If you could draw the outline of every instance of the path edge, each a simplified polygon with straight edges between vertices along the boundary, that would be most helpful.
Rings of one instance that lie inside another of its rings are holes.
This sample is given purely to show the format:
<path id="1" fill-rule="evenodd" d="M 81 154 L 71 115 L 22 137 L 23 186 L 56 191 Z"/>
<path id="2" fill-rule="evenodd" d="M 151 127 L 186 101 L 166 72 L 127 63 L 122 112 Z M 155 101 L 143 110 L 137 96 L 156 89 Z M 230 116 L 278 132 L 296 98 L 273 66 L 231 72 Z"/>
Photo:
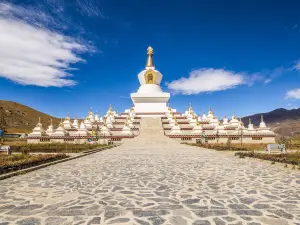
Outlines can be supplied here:
<path id="1" fill-rule="evenodd" d="M 51 162 L 28 168 L 12 172 L 1 175 L 0 176 L 0 180 L 3 180 L 11 177 L 20 175 L 37 170 L 43 168 L 60 163 L 83 157 L 91 154 L 106 150 L 117 146 L 115 145 L 111 146 L 108 146 L 103 148 L 99 148 L 86 151 L 82 152 L 84 153 L 76 156 L 68 157 L 64 159 L 58 160 Z"/>

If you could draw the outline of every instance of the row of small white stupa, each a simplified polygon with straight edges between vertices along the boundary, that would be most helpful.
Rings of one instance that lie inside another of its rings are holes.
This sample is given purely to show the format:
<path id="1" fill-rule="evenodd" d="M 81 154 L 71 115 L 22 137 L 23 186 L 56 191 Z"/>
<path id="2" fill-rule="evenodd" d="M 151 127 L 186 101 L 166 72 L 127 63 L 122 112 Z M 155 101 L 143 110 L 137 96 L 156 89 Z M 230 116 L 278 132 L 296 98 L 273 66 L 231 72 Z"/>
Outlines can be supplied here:
<path id="1" fill-rule="evenodd" d="M 261 121 L 258 128 L 254 128 L 254 126 L 251 122 L 251 118 L 249 121 L 248 128 L 244 127 L 244 123 L 240 120 L 240 122 L 233 113 L 233 115 L 230 121 L 225 116 L 222 121 L 216 118 L 212 110 L 209 108 L 208 115 L 204 114 L 202 116 L 198 116 L 193 110 L 192 106 L 191 104 L 189 108 L 184 114 L 180 115 L 188 120 L 190 126 L 193 127 L 191 134 L 196 135 L 203 134 L 203 132 L 212 135 L 242 135 L 240 134 L 247 135 L 275 135 L 273 131 L 269 129 L 263 119 L 263 116 L 261 116 Z M 179 126 L 176 117 L 172 111 L 173 110 L 169 107 L 166 115 L 170 125 L 172 127 L 170 134 L 182 134 L 181 128 Z"/>
<path id="2" fill-rule="evenodd" d="M 53 137 L 70 136 L 71 131 L 73 136 L 89 136 L 94 135 L 109 136 L 113 135 L 111 134 L 110 129 L 114 128 L 113 122 L 115 122 L 115 118 L 119 115 L 114 111 L 113 111 L 111 105 L 104 118 L 98 116 L 97 113 L 94 117 L 92 110 L 90 110 L 87 117 L 82 119 L 79 125 L 79 121 L 77 118 L 72 121 L 69 115 L 64 119 L 66 120 L 62 121 L 55 130 L 51 119 L 51 123 L 46 131 L 43 128 L 42 124 L 40 120 L 36 126 L 33 130 L 33 132 L 29 134 L 29 137 L 37 137 L 46 136 Z M 130 128 L 134 127 L 133 124 L 135 113 L 132 107 L 128 116 L 125 116 L 126 120 L 122 129 L 121 134 L 126 136 L 133 135 Z M 101 123 L 101 129 L 99 124 Z"/>

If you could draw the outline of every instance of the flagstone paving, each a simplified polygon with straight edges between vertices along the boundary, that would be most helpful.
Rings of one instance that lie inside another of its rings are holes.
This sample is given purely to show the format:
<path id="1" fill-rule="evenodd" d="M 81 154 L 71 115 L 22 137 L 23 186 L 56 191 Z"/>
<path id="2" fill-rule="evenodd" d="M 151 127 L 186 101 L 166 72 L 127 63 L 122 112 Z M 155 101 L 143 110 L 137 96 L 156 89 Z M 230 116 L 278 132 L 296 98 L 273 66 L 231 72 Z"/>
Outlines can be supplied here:
<path id="1" fill-rule="evenodd" d="M 248 225 L 267 224 L 273 225 L 300 224 L 300 172 L 296 170 L 291 170 L 264 162 L 248 159 L 240 159 L 229 153 L 224 153 L 180 144 L 163 136 L 157 120 L 147 119 L 143 123 L 139 137 L 118 147 L 77 159 L 55 165 L 15 177 L 0 181 L 0 224 L 55 224 L 134 224 L 141 225 L 154 224 L 203 225 L 244 224 Z"/>

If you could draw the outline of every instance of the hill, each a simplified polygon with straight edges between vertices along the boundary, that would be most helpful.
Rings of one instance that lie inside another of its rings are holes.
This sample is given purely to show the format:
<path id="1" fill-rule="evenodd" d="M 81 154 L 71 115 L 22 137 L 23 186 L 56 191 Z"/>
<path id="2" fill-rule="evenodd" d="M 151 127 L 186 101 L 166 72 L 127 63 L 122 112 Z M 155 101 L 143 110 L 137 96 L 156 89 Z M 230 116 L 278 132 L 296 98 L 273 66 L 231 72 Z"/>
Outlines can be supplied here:
<path id="1" fill-rule="evenodd" d="M 281 136 L 291 136 L 296 133 L 300 131 L 300 108 L 296 109 L 292 109 L 290 110 L 282 108 L 281 108 L 265 113 L 255 114 L 242 118 L 246 126 L 247 125 L 250 117 L 252 122 L 256 126 L 260 124 L 262 114 L 264 116 L 264 120 L 271 129 L 273 131 L 278 135 Z"/>
<path id="2" fill-rule="evenodd" d="M 44 129 L 51 124 L 50 123 L 51 118 L 53 120 L 53 124 L 56 125 L 61 121 L 57 118 L 38 111 L 22 104 L 14 102 L 2 100 L 0 100 L 0 109 L 2 114 L 3 112 L 4 116 L 3 117 L 5 121 L 7 129 L 8 132 L 13 133 L 28 133 L 32 131 L 32 130 L 38 122 L 38 119 L 40 116 Z"/>

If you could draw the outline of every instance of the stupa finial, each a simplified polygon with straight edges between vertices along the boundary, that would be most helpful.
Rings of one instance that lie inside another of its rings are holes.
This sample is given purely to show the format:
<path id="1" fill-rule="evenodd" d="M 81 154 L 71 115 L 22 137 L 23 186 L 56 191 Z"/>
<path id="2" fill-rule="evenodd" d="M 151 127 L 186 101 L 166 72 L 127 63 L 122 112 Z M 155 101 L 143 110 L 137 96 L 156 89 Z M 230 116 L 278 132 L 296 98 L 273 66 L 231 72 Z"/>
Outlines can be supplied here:
<path id="1" fill-rule="evenodd" d="M 41 118 L 39 116 L 39 122 L 37 123 L 41 123 Z"/>
<path id="2" fill-rule="evenodd" d="M 52 127 L 52 117 L 50 120 L 50 124 Z"/>
<path id="3" fill-rule="evenodd" d="M 148 57 L 147 58 L 146 67 L 154 67 L 153 58 L 152 60 L 153 53 L 153 49 L 150 45 L 147 49 L 147 53 Z"/>
<path id="4" fill-rule="evenodd" d="M 261 122 L 264 122 L 263 117 L 263 115 L 261 115 Z"/>
<path id="5" fill-rule="evenodd" d="M 249 124 L 251 124 L 251 118 L 249 118 Z"/>

